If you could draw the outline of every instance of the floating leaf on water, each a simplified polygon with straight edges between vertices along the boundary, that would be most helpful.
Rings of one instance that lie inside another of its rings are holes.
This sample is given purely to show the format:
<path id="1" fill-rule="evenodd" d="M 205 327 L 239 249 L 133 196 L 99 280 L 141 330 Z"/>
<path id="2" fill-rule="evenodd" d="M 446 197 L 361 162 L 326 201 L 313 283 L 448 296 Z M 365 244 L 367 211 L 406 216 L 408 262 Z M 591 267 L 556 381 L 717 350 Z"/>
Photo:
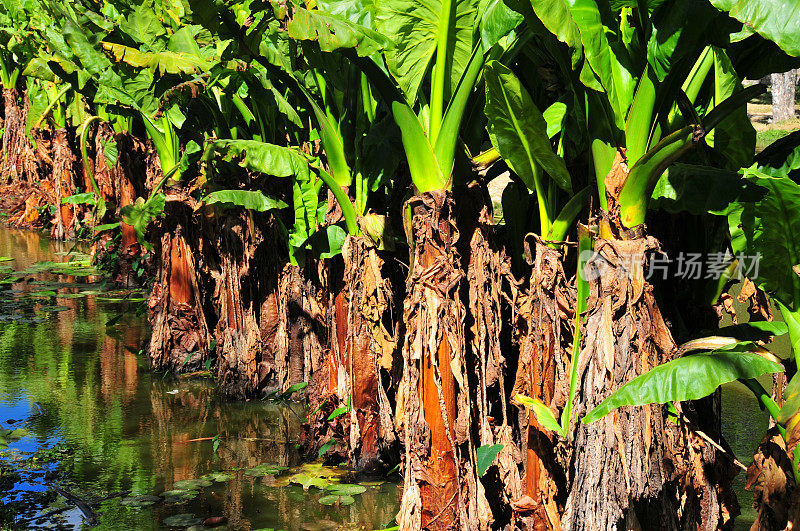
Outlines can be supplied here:
<path id="1" fill-rule="evenodd" d="M 236 476 L 230 473 L 224 472 L 212 472 L 201 477 L 201 479 L 209 480 L 215 482 L 226 482 L 231 480 Z"/>
<path id="2" fill-rule="evenodd" d="M 351 496 L 345 495 L 327 495 L 322 497 L 318 500 L 320 504 L 325 505 L 333 505 L 337 504 L 344 506 L 353 504 L 355 500 Z"/>
<path id="3" fill-rule="evenodd" d="M 173 490 L 167 491 L 162 494 L 166 502 L 174 503 L 178 503 L 188 501 L 198 496 L 199 492 L 195 490 L 185 490 L 177 489 Z"/>
<path id="4" fill-rule="evenodd" d="M 15 259 L 12 257 L 0 256 L 0 262 L 5 262 L 12 261 Z"/>
<path id="5" fill-rule="evenodd" d="M 175 515 L 168 517 L 164 519 L 164 524 L 171 527 L 187 527 L 202 524 L 202 520 L 194 515 L 190 513 L 183 513 L 181 514 Z"/>
<path id="6" fill-rule="evenodd" d="M 24 428 L 17 428 L 7 433 L 7 438 L 11 441 L 15 441 L 21 439 L 29 434 L 28 430 Z"/>
<path id="7" fill-rule="evenodd" d="M 358 484 L 367 487 L 376 487 L 381 485 L 385 483 L 385 481 L 363 481 Z"/>
<path id="8" fill-rule="evenodd" d="M 364 493 L 367 489 L 365 486 L 352 484 L 332 484 L 327 487 L 331 494 L 336 495 L 351 495 L 349 496 L 358 495 Z"/>
<path id="9" fill-rule="evenodd" d="M 194 490 L 198 488 L 211 486 L 213 482 L 206 479 L 188 479 L 186 480 L 179 480 L 174 483 L 174 489 L 181 490 Z"/>
<path id="10" fill-rule="evenodd" d="M 30 295 L 34 297 L 55 297 L 59 294 L 55 291 L 47 290 L 43 290 L 41 291 L 37 291 L 33 292 L 32 291 Z"/>
<path id="11" fill-rule="evenodd" d="M 120 503 L 125 506 L 140 507 L 149 506 L 154 504 L 160 501 L 160 497 L 156 496 L 146 495 L 139 495 L 137 496 L 133 496 L 127 497 L 122 499 Z"/>
<path id="12" fill-rule="evenodd" d="M 84 293 L 61 293 L 57 295 L 57 298 L 72 299 L 82 298 L 86 296 L 86 294 Z"/>
<path id="13" fill-rule="evenodd" d="M 66 306 L 46 306 L 48 307 L 44 307 L 40 308 L 41 311 L 50 312 L 58 312 L 70 310 L 72 308 L 70 308 Z"/>

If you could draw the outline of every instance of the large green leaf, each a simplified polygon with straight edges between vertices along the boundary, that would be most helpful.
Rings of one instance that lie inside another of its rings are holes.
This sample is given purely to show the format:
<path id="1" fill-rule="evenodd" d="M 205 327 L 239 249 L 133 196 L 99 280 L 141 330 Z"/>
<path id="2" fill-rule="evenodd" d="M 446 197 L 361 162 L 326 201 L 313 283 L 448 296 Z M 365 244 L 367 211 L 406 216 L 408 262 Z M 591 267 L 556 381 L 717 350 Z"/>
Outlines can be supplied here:
<path id="1" fill-rule="evenodd" d="M 740 21 L 766 38 L 774 42 L 790 55 L 795 56 L 800 56 L 800 32 L 798 32 L 798 20 L 800 20 L 800 0 L 786 0 L 782 1 L 766 0 L 711 0 L 712 4 L 719 9 L 728 12 L 730 16 Z"/>
<path id="2" fill-rule="evenodd" d="M 103 42 L 103 47 L 111 53 L 117 62 L 124 62 L 135 67 L 147 68 L 154 72 L 158 71 L 162 75 L 166 73 L 175 74 L 190 74 L 208 70 L 211 66 L 200 57 L 183 53 L 178 53 L 170 51 L 148 52 L 116 43 Z"/>
<path id="3" fill-rule="evenodd" d="M 558 40 L 567 44 L 571 51 L 572 66 L 576 68 L 583 54 L 583 45 L 581 39 L 581 32 L 573 17 L 570 8 L 570 3 L 566 0 L 531 0 L 531 4 L 536 15 L 542 22 L 547 29 L 555 35 Z"/>
<path id="4" fill-rule="evenodd" d="M 750 262 L 755 256 L 760 255 L 757 273 L 752 279 L 759 287 L 772 294 L 792 310 L 797 310 L 800 303 L 800 278 L 792 268 L 800 264 L 800 211 L 797 207 L 800 203 L 800 186 L 787 177 L 770 177 L 751 167 L 744 171 L 744 177 L 751 182 L 766 189 L 767 193 L 757 201 L 737 203 L 728 215 L 735 251 L 749 257 Z"/>
<path id="5" fill-rule="evenodd" d="M 694 215 L 701 215 L 713 211 L 720 211 L 726 209 L 729 203 L 737 199 L 743 187 L 746 183 L 738 172 L 713 167 L 676 163 L 669 167 L 660 178 L 653 191 L 649 208 L 663 209 L 671 213 L 687 212 Z"/>
<path id="6" fill-rule="evenodd" d="M 329 52 L 344 48 L 354 48 L 360 57 L 370 56 L 385 49 L 392 48 L 392 41 L 378 32 L 350 21 L 346 19 L 316 10 L 312 11 L 298 7 L 294 7 L 292 19 L 288 23 L 289 36 L 294 39 L 318 41 L 322 51 Z"/>
<path id="7" fill-rule="evenodd" d="M 554 153 L 547 132 L 547 124 L 541 113 L 536 107 L 527 91 L 510 69 L 496 61 L 490 61 L 485 68 L 485 75 L 487 100 L 485 110 L 488 121 L 488 130 L 493 144 L 507 163 L 531 190 L 535 190 L 535 166 L 541 166 L 562 189 L 571 192 L 571 179 L 563 159 Z"/>
<path id="8" fill-rule="evenodd" d="M 207 195 L 203 201 L 207 204 L 221 203 L 243 207 L 249 210 L 254 210 L 264 212 L 274 209 L 282 209 L 288 206 L 285 202 L 267 196 L 259 191 L 237 190 L 218 190 Z"/>
<path id="9" fill-rule="evenodd" d="M 295 150 L 291 148 L 252 140 L 220 140 L 212 144 L 207 150 L 211 149 L 221 152 L 226 152 L 234 156 L 245 155 L 241 164 L 251 170 L 278 177 L 298 176 L 307 179 L 309 174 L 308 162 Z"/>
<path id="10" fill-rule="evenodd" d="M 376 28 L 384 35 L 391 36 L 395 43 L 395 48 L 386 52 L 387 65 L 403 90 L 409 103 L 413 104 L 416 100 L 419 88 L 429 68 L 435 53 L 442 15 L 442 0 L 376 0 Z M 477 10 L 478 0 L 452 0 L 455 4 L 455 31 L 452 37 L 452 66 L 448 80 L 449 86 L 445 91 L 445 102 L 449 100 L 467 66 L 472 53 L 475 35 L 475 21 Z"/>
<path id="11" fill-rule="evenodd" d="M 720 122 L 714 129 L 706 135 L 706 143 L 723 156 L 727 168 L 737 170 L 744 166 L 749 166 L 752 162 L 755 151 L 756 132 L 748 116 L 746 106 L 742 105 Z M 742 91 L 742 85 L 725 51 L 718 47 L 712 46 L 714 61 L 714 88 L 713 105 L 709 110 L 734 94 Z"/>
<path id="12" fill-rule="evenodd" d="M 152 9 L 145 4 L 137 6 L 120 24 L 119 28 L 139 43 L 147 45 L 152 51 L 159 51 L 163 48 L 163 44 L 157 41 L 166 34 L 166 30 L 155 14 Z"/>
<path id="13" fill-rule="evenodd" d="M 734 348 L 690 355 L 676 359 L 656 367 L 625 384 L 586 415 L 582 421 L 587 424 L 600 419 L 615 409 L 624 406 L 640 406 L 655 403 L 662 404 L 674 401 L 696 400 L 711 395 L 720 385 L 739 379 L 752 379 L 767 373 L 784 372 L 781 366 L 757 354 L 743 350 L 749 348 L 748 343 L 739 343 Z"/>
<path id="14" fill-rule="evenodd" d="M 145 240 L 145 234 L 149 224 L 163 213 L 165 206 L 165 198 L 164 194 L 158 193 L 146 200 L 140 197 L 136 199 L 135 203 L 122 208 L 121 211 L 122 220 L 127 224 L 132 226 L 135 230 L 138 242 L 147 248 L 152 248 Z"/>
<path id="15" fill-rule="evenodd" d="M 623 128 L 624 121 L 634 93 L 635 81 L 624 65 L 630 63 L 623 57 L 618 57 L 618 54 L 624 54 L 623 50 L 617 47 L 613 47 L 608 38 L 609 34 L 613 35 L 616 30 L 605 26 L 603 22 L 605 16 L 610 16 L 610 13 L 601 13 L 598 3 L 594 0 L 566 0 L 573 20 L 579 29 L 585 57 L 590 67 L 606 94 L 614 112 L 617 127 Z M 582 75 L 580 80 L 592 87 L 587 76 Z"/>

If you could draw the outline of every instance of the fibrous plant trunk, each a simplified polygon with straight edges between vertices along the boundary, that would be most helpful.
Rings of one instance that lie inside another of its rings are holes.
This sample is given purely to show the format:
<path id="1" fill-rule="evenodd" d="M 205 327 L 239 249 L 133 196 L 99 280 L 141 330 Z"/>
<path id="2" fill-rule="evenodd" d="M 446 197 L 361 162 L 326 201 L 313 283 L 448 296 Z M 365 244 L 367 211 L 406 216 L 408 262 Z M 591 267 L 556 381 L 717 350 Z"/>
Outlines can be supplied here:
<path id="1" fill-rule="evenodd" d="M 262 354 L 261 333 L 258 321 L 260 306 L 259 279 L 261 271 L 257 249 L 262 242 L 261 232 L 255 228 L 250 212 L 225 215 L 223 219 L 216 221 L 219 225 L 216 246 L 220 255 L 219 271 L 214 274 L 216 278 L 214 299 L 219 306 L 218 311 L 219 317 L 216 328 L 217 374 L 218 382 L 224 393 L 235 398 L 247 398 L 255 395 L 260 387 L 259 369 Z"/>
<path id="2" fill-rule="evenodd" d="M 25 132 L 29 103 L 26 94 L 22 95 L 22 105 L 19 104 L 20 94 L 16 88 L 3 88 L 4 115 L 2 143 L 3 157 L 0 163 L 0 174 L 6 183 L 16 183 L 26 181 L 35 181 L 38 176 L 38 168 L 37 159 L 30 141 Z"/>
<path id="3" fill-rule="evenodd" d="M 797 450 L 797 441 L 793 441 L 791 453 L 784 438 L 779 432 L 777 427 L 772 427 L 759 444 L 753 463 L 748 467 L 746 488 L 752 491 L 754 496 L 754 506 L 757 512 L 757 518 L 751 527 L 752 531 L 792 530 L 800 519 L 800 492 L 792 471 L 792 452 Z"/>
<path id="4" fill-rule="evenodd" d="M 60 240 L 67 239 L 74 237 L 74 228 L 75 216 L 74 205 L 61 203 L 63 199 L 75 193 L 76 173 L 75 168 L 76 158 L 69 141 L 68 132 L 66 128 L 55 129 L 52 137 L 53 181 L 54 188 L 55 210 L 50 237 Z"/>
<path id="5" fill-rule="evenodd" d="M 192 218 L 192 199 L 184 195 L 168 194 L 166 205 L 166 216 L 159 231 L 160 236 L 155 245 L 155 254 L 159 259 L 157 276 L 148 302 L 152 331 L 149 347 L 150 364 L 154 369 L 175 372 L 190 372 L 201 370 L 209 355 L 212 324 L 208 322 L 204 296 L 209 290 L 201 290 L 201 286 L 208 286 L 212 282 L 208 277 L 208 266 L 203 260 L 204 253 L 208 253 L 209 249 L 199 226 Z"/>
<path id="6" fill-rule="evenodd" d="M 396 340 L 384 323 L 390 315 L 393 300 L 391 284 L 383 275 L 384 264 L 375 247 L 363 237 L 348 236 L 342 248 L 344 275 L 342 289 L 336 296 L 331 330 L 333 359 L 338 360 L 336 383 L 341 404 L 350 403 L 348 434 L 348 459 L 356 469 L 376 472 L 389 464 L 397 439 L 391 415 L 391 407 L 384 382 L 392 381 Z"/>
<path id="7" fill-rule="evenodd" d="M 284 391 L 293 385 L 303 382 L 309 382 L 308 396 L 312 397 L 320 395 L 314 385 L 317 375 L 321 374 L 323 365 L 323 347 L 328 339 L 323 306 L 318 299 L 319 293 L 313 281 L 304 274 L 309 272 L 296 265 L 286 264 L 280 273 L 277 300 L 269 305 L 277 310 L 277 327 L 273 322 L 276 318 L 271 314 L 265 314 L 267 321 L 274 324 L 270 326 L 262 326 L 262 330 L 274 327 L 273 352 L 273 364 L 275 375 L 275 386 L 277 390 Z"/>
<path id="8" fill-rule="evenodd" d="M 511 263 L 503 248 L 498 246 L 491 208 L 491 199 L 484 185 L 477 181 L 470 184 L 462 198 L 459 222 L 465 233 L 471 234 L 470 239 L 462 243 L 461 251 L 467 264 L 468 307 L 466 337 L 468 345 L 470 389 L 476 389 L 473 409 L 475 416 L 472 429 L 477 433 L 477 446 L 503 445 L 497 457 L 479 482 L 490 506 L 494 526 L 506 526 L 513 520 L 510 504 L 522 496 L 522 483 L 519 469 L 522 457 L 515 441 L 517 434 L 515 412 L 508 399 L 513 376 L 509 372 L 509 357 L 514 364 L 517 356 L 507 356 L 511 338 L 510 327 L 503 327 L 512 318 L 513 302 L 518 292 L 517 283 L 511 272 Z"/>
<path id="9" fill-rule="evenodd" d="M 215 287 L 214 302 L 219 318 L 215 331 L 218 381 L 223 392 L 228 396 L 243 398 L 258 396 L 267 388 L 285 388 L 286 381 L 276 382 L 275 352 L 278 347 L 281 309 L 286 309 L 288 302 L 279 298 L 279 276 L 285 258 L 275 249 L 282 244 L 275 218 L 271 215 L 245 211 L 220 215 L 216 222 L 222 230 L 216 231 L 217 240 L 215 247 L 219 255 L 219 262 L 214 271 Z M 300 356 L 304 356 L 304 352 L 295 352 Z"/>
<path id="10" fill-rule="evenodd" d="M 565 343 L 571 334 L 564 335 L 565 324 L 570 321 L 575 295 L 568 283 L 563 267 L 563 257 L 561 252 L 548 246 L 537 237 L 530 247 L 526 241 L 526 256 L 532 268 L 528 288 L 519 298 L 517 313 L 520 351 L 515 383 L 512 395 L 520 394 L 539 400 L 553 411 L 558 411 L 564 407 L 569 387 L 570 361 Z M 566 484 L 566 446 L 549 430 L 543 428 L 531 411 L 525 410 L 523 417 L 524 487 L 524 497 L 513 500 L 512 506 L 521 526 L 528 529 L 560 529 Z"/>
<path id="11" fill-rule="evenodd" d="M 471 431 L 474 390 L 470 390 L 464 333 L 465 309 L 459 292 L 464 276 L 455 246 L 458 239 L 451 192 L 440 190 L 425 193 L 411 199 L 408 206 L 412 209 L 412 232 L 415 247 L 404 308 L 405 338 L 403 346 L 404 372 L 398 399 L 398 422 L 402 422 L 405 443 L 404 488 L 398 522 L 402 529 L 481 529 L 489 527 L 491 512 L 480 485 L 475 462 L 476 449 Z"/>
<path id="12" fill-rule="evenodd" d="M 589 425 L 577 424 L 573 459 L 574 474 L 562 522 L 565 529 L 683 529 L 687 526 L 714 529 L 724 527 L 736 513 L 735 503 L 727 497 L 732 476 L 730 460 L 689 427 L 683 416 L 675 423 L 669 416 L 667 407 L 658 404 L 641 407 L 624 407 Z M 578 367 L 579 389 L 575 412 L 577 419 L 582 417 L 623 384 L 672 358 L 676 351 L 675 343 L 660 312 L 651 285 L 644 279 L 649 255 L 659 250 L 658 242 L 640 227 L 618 239 L 598 239 L 594 246 L 595 254 L 586 266 L 590 289 L 583 346 Z"/>

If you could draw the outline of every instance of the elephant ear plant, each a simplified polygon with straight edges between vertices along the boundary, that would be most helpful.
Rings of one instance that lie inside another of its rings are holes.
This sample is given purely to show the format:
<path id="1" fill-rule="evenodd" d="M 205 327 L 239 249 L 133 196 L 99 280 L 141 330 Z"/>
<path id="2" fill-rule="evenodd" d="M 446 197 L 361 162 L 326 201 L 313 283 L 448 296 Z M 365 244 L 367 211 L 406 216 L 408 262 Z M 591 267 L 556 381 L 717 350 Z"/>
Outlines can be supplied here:
<path id="1" fill-rule="evenodd" d="M 413 251 L 405 307 L 404 371 L 398 394 L 398 411 L 405 433 L 405 459 L 405 488 L 398 521 L 401 527 L 445 529 L 456 526 L 471 528 L 487 525 L 493 518 L 478 478 L 476 462 L 478 445 L 470 430 L 482 421 L 472 418 L 476 397 L 471 393 L 464 325 L 466 310 L 460 295 L 461 280 L 464 275 L 456 246 L 459 236 L 453 196 L 454 166 L 463 114 L 489 55 L 502 53 L 503 45 L 484 47 L 481 37 L 482 4 L 472 0 L 428 0 L 421 2 L 401 0 L 375 3 L 371 18 L 377 31 L 393 38 L 393 46 L 369 58 L 357 49 L 343 52 L 364 73 L 380 99 L 388 107 L 398 127 L 415 194 L 406 204 L 406 232 Z M 520 21 L 508 16 L 493 41 L 507 44 L 505 37 Z"/>
<path id="2" fill-rule="evenodd" d="M 568 433 L 570 416 L 581 417 L 631 378 L 672 358 L 676 347 L 659 309 L 652 287 L 645 279 L 648 257 L 661 249 L 658 241 L 647 233 L 644 223 L 651 191 L 662 174 L 680 157 L 695 157 L 694 150 L 700 144 L 710 163 L 735 167 L 752 162 L 755 134 L 747 121 L 744 104 L 764 90 L 759 85 L 743 90 L 724 48 L 706 45 L 705 35 L 710 31 L 726 39 L 729 19 L 710 4 L 676 0 L 654 5 L 599 4 L 591 0 L 579 2 L 531 3 L 532 11 L 521 11 L 541 24 L 568 50 L 555 46 L 564 84 L 576 96 L 584 126 L 601 209 L 597 214 L 593 256 L 579 272 L 591 287 L 579 289 L 583 299 L 575 305 L 584 311 L 575 336 L 585 338 L 574 346 L 570 381 L 560 396 L 572 396 L 559 423 L 542 404 L 536 405 L 540 422 L 566 439 L 574 438 L 574 472 L 559 525 L 577 530 L 587 526 L 612 527 L 635 510 L 644 526 L 653 525 L 658 516 L 642 509 L 648 502 L 677 507 L 681 500 L 668 496 L 664 486 L 672 480 L 662 473 L 660 462 L 673 455 L 677 470 L 686 470 L 688 439 L 668 435 L 673 425 L 665 422 L 667 410 L 653 406 L 645 410 L 624 409 L 598 423 L 575 425 L 575 433 Z M 547 234 L 548 205 L 535 181 L 543 234 Z M 708 510 L 682 512 L 685 522 L 702 521 Z M 608 455 L 605 441 L 618 440 L 619 451 Z M 556 180 L 560 170 L 540 164 Z M 518 145 L 533 145 L 528 134 Z M 627 485 L 622 493 L 616 486 Z"/>
<path id="3" fill-rule="evenodd" d="M 727 192 L 735 198 L 729 204 L 710 213 L 726 216 L 730 229 L 732 257 L 729 254 L 729 269 L 739 273 L 745 289 L 748 285 L 763 290 L 780 312 L 784 322 L 756 322 L 719 329 L 714 336 L 691 341 L 679 349 L 679 357 L 631 380 L 582 418 L 584 423 L 595 422 L 622 406 L 641 406 L 653 403 L 670 404 L 708 396 L 724 383 L 739 379 L 753 392 L 756 399 L 774 420 L 781 439 L 776 444 L 769 434 L 759 450 L 763 458 L 770 458 L 779 463 L 790 463 L 792 480 L 785 503 L 790 504 L 800 478 L 800 452 L 796 446 L 800 440 L 797 367 L 800 357 L 798 309 L 800 304 L 800 277 L 796 274 L 799 261 L 797 234 L 800 221 L 796 208 L 785 208 L 800 203 L 800 187 L 789 176 L 797 167 L 800 136 L 796 133 L 768 147 L 758 156 L 754 165 L 736 173 L 718 174 L 717 181 L 727 183 Z M 759 519 L 764 525 L 785 526 L 786 522 L 771 520 L 769 515 L 778 513 L 759 501 L 774 494 L 768 480 L 769 472 L 757 465 L 747 476 L 759 485 L 756 499 Z M 678 202 L 696 201 L 709 195 L 708 183 L 694 179 L 675 189 Z M 760 339 L 759 343 L 787 333 L 791 350 L 788 359 L 780 359 L 760 345 L 743 339 Z M 769 394 L 756 378 L 762 374 L 785 372 L 791 380 L 783 392 L 779 387 Z M 744 327 L 756 332 L 743 337 L 741 333 Z M 688 353 L 695 350 L 707 350 L 701 353 Z"/>

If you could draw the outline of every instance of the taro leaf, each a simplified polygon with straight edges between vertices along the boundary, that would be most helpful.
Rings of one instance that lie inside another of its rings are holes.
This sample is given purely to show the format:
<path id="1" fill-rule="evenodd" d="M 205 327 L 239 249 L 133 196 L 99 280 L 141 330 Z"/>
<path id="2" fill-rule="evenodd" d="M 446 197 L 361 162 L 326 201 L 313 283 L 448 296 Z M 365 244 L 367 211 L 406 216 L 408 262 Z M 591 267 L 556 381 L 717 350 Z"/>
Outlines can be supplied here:
<path id="1" fill-rule="evenodd" d="M 76 194 L 62 198 L 62 204 L 82 204 L 95 205 L 96 201 L 95 196 L 93 192 L 86 193 L 82 193 Z"/>
<path id="2" fill-rule="evenodd" d="M 755 150 L 756 132 L 747 114 L 746 105 L 740 105 L 727 116 L 711 131 L 705 137 L 706 143 L 721 155 L 727 168 L 737 170 L 744 166 L 748 166 L 752 163 Z M 714 68 L 714 82 L 713 105 L 709 111 L 726 100 L 730 96 L 742 90 L 742 84 L 727 55 L 723 49 L 713 46 Z"/>
<path id="3" fill-rule="evenodd" d="M 250 140 L 221 140 L 211 144 L 206 150 L 207 154 L 210 149 L 222 152 L 226 152 L 234 156 L 245 155 L 241 165 L 251 170 L 277 177 L 285 177 L 296 176 L 307 180 L 309 173 L 308 163 L 297 151 L 291 148 Z"/>
<path id="4" fill-rule="evenodd" d="M 124 498 L 119 503 L 124 506 L 141 507 L 153 505 L 161 500 L 161 498 L 157 496 L 143 495 L 136 496 L 132 496 Z"/>
<path id="5" fill-rule="evenodd" d="M 98 225 L 91 229 L 95 232 L 99 232 L 107 230 L 113 230 L 119 228 L 121 224 L 120 222 L 116 222 L 114 223 L 110 223 L 106 224 Z"/>
<path id="6" fill-rule="evenodd" d="M 569 28 L 570 39 L 575 39 L 573 23 L 577 27 L 586 60 L 580 78 L 583 83 L 592 88 L 605 92 L 613 110 L 617 126 L 622 129 L 626 115 L 634 94 L 635 81 L 625 67 L 625 58 L 616 57 L 618 53 L 623 53 L 620 49 L 611 47 L 607 35 L 613 35 L 613 31 L 603 24 L 604 17 L 610 18 L 611 13 L 601 13 L 601 6 L 607 9 L 607 4 L 599 3 L 594 0 L 561 0 L 568 5 L 568 13 L 563 11 L 563 6 L 559 5 L 561 28 Z M 538 2 L 532 2 L 538 17 L 542 17 L 546 8 L 542 6 L 537 6 Z M 562 4 L 550 1 L 543 4 Z M 575 64 L 575 55 L 573 54 L 573 64 Z M 547 28 L 553 28 L 545 22 Z M 564 40 L 557 34 L 560 40 Z"/>
<path id="7" fill-rule="evenodd" d="M 800 0 L 786 0 L 782 2 L 777 2 L 773 0 L 710 0 L 714 6 L 723 11 L 727 11 L 729 15 L 775 43 L 788 54 L 792 56 L 800 56 L 800 34 L 797 30 L 797 21 L 800 14 Z"/>
<path id="8" fill-rule="evenodd" d="M 318 500 L 320 504 L 325 505 L 339 505 L 344 506 L 353 504 L 356 501 L 351 496 L 345 495 L 335 495 L 327 495 L 322 497 Z"/>
<path id="9" fill-rule="evenodd" d="M 524 21 L 524 16 L 520 13 L 509 7 L 506 0 L 489 0 L 483 13 L 480 26 L 481 30 L 481 38 L 484 50 L 489 50 L 493 46 L 499 42 Z"/>
<path id="10" fill-rule="evenodd" d="M 546 428 L 562 436 L 565 436 L 564 432 L 549 407 L 545 406 L 539 399 L 531 398 L 520 394 L 516 394 L 514 399 L 535 415 L 538 422 Z"/>
<path id="11" fill-rule="evenodd" d="M 720 328 L 715 331 L 715 335 L 735 338 L 741 341 L 765 341 L 771 336 L 782 336 L 788 332 L 788 328 L 786 322 L 772 321 L 751 321 L 753 322 L 744 323 Z"/>
<path id="12" fill-rule="evenodd" d="M 485 68 L 486 90 L 486 104 L 485 111 L 488 121 L 488 130 L 492 143 L 506 162 L 522 180 L 531 191 L 536 189 L 538 167 L 543 168 L 561 189 L 571 192 L 571 178 L 563 159 L 553 152 L 547 132 L 547 122 L 534 104 L 529 94 L 512 71 L 497 61 L 490 61 Z"/>
<path id="13" fill-rule="evenodd" d="M 747 184 L 738 172 L 706 166 L 683 164 L 672 164 L 662 175 L 658 181 L 652 193 L 649 207 L 655 209 L 663 209 L 671 213 L 678 213 L 684 211 L 694 215 L 701 215 L 711 211 L 722 211 L 733 201 L 737 198 L 742 190 Z"/>
<path id="14" fill-rule="evenodd" d="M 165 205 L 165 198 L 164 194 L 158 193 L 151 197 L 146 202 L 142 197 L 137 198 L 134 204 L 123 207 L 120 212 L 125 223 L 132 226 L 135 230 L 138 242 L 148 249 L 152 247 L 144 238 L 149 223 L 155 219 L 163 213 Z"/>
<path id="15" fill-rule="evenodd" d="M 203 199 L 206 204 L 221 203 L 229 205 L 241 206 L 247 209 L 262 212 L 274 209 L 282 209 L 289 206 L 284 202 L 265 195 L 260 191 L 234 190 L 219 190 L 209 194 Z"/>
<path id="16" fill-rule="evenodd" d="M 371 56 L 385 49 L 393 48 L 392 41 L 383 35 L 369 28 L 355 23 L 340 17 L 316 10 L 312 11 L 296 6 L 293 10 L 293 17 L 288 24 L 288 34 L 293 39 L 318 41 L 322 52 L 330 52 L 344 48 L 355 48 L 357 54 L 362 57 Z"/>
<path id="17" fill-rule="evenodd" d="M 135 67 L 150 69 L 154 74 L 157 70 L 160 75 L 169 74 L 192 74 L 209 70 L 210 66 L 203 58 L 185 53 L 178 53 L 170 51 L 148 52 L 116 43 L 102 42 L 103 48 L 111 52 L 117 62 L 123 62 Z"/>
<path id="18" fill-rule="evenodd" d="M 194 515 L 190 513 L 183 513 L 181 514 L 175 515 L 168 517 L 163 520 L 164 524 L 171 527 L 187 527 L 194 526 L 202 524 L 202 519 L 198 518 Z"/>
<path id="19" fill-rule="evenodd" d="M 744 342 L 736 344 L 729 348 L 685 356 L 658 366 L 628 382 L 603 401 L 582 419 L 583 424 L 587 424 L 600 419 L 615 409 L 624 406 L 638 406 L 656 403 L 661 404 L 674 401 L 696 400 L 711 395 L 720 385 L 739 379 L 752 379 L 767 373 L 783 372 L 782 366 L 748 350 L 753 344 Z"/>
<path id="20" fill-rule="evenodd" d="M 287 399 L 291 397 L 294 393 L 299 391 L 308 386 L 307 382 L 300 382 L 292 385 L 279 395 L 279 398 L 283 399 Z"/>
<path id="21" fill-rule="evenodd" d="M 312 235 L 308 241 L 316 256 L 324 259 L 333 257 L 341 253 L 342 247 L 347 237 L 347 231 L 338 225 L 327 225 L 323 230 L 319 230 Z"/>
<path id="22" fill-rule="evenodd" d="M 157 49 L 158 45 L 157 40 L 166 34 L 166 30 L 159 20 L 153 9 L 143 4 L 138 6 L 124 19 L 119 23 L 119 29 L 126 34 L 139 43 L 147 45 L 151 49 Z"/>
<path id="23" fill-rule="evenodd" d="M 752 202 L 739 202 L 728 216 L 734 252 L 742 254 L 755 264 L 756 256 L 760 255 L 757 272 L 750 271 L 750 275 L 758 287 L 772 294 L 792 310 L 797 310 L 800 303 L 800 277 L 793 271 L 793 267 L 800 264 L 800 209 L 796 208 L 800 201 L 800 186 L 787 177 L 775 178 L 767 176 L 752 168 L 744 170 L 744 177 L 751 182 L 766 189 L 767 193 L 759 200 Z"/>
<path id="24" fill-rule="evenodd" d="M 504 445 L 500 444 L 493 445 L 483 445 L 477 449 L 477 468 L 479 477 L 483 477 L 483 476 L 491 465 L 498 454 L 503 449 Z"/>
<path id="25" fill-rule="evenodd" d="M 320 458 L 332 447 L 335 442 L 334 438 L 329 440 L 324 445 L 319 448 L 318 455 Z"/>
<path id="26" fill-rule="evenodd" d="M 560 101 L 556 101 L 543 111 L 542 115 L 547 125 L 547 136 L 551 139 L 562 131 L 565 119 L 567 115 L 567 105 Z"/>
<path id="27" fill-rule="evenodd" d="M 800 129 L 773 142 L 757 155 L 756 154 L 755 160 L 758 165 L 758 169 L 762 172 L 773 177 L 792 176 L 791 174 L 800 168 Z"/>
<path id="28" fill-rule="evenodd" d="M 416 102 L 418 91 L 434 59 L 437 45 L 437 39 L 441 32 L 443 5 L 442 0 L 376 0 L 376 12 L 375 23 L 379 32 L 393 38 L 395 47 L 385 53 L 387 65 L 403 90 L 409 104 Z M 454 31 L 450 32 L 452 56 L 452 65 L 449 69 L 447 82 L 449 89 L 444 91 L 444 102 L 449 101 L 458 84 L 472 54 L 475 31 L 475 19 L 477 12 L 478 0 L 452 0 L 454 7 Z"/>
<path id="29" fill-rule="evenodd" d="M 103 154 L 108 164 L 108 166 L 113 168 L 116 164 L 118 156 L 118 151 L 117 142 L 112 138 L 108 138 L 101 141 Z"/>
<path id="30" fill-rule="evenodd" d="M 571 60 L 573 68 L 578 66 L 580 60 L 583 54 L 583 45 L 581 41 L 581 31 L 578 26 L 570 11 L 570 3 L 566 0 L 538 0 L 530 3 L 536 15 L 544 25 L 558 40 L 567 44 L 571 52 Z"/>

